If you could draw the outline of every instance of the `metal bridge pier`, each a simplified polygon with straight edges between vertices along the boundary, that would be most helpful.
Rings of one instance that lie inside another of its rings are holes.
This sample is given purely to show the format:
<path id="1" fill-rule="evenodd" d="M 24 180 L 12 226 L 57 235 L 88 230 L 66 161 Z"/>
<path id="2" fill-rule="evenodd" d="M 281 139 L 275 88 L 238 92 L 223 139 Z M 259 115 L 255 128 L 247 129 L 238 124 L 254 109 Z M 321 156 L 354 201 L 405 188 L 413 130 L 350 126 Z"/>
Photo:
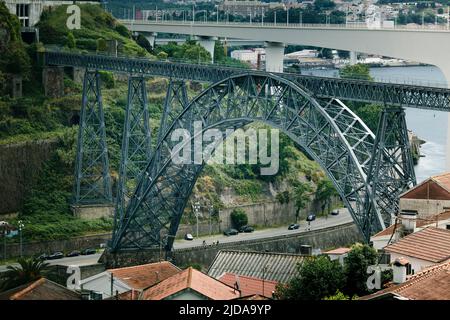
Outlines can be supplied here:
<path id="1" fill-rule="evenodd" d="M 416 185 L 416 180 L 405 118 L 405 113 L 403 108 L 399 107 L 385 107 L 381 113 L 374 145 L 373 154 L 368 173 L 367 180 L 371 188 L 373 196 L 373 201 L 366 200 L 367 209 L 372 212 L 366 216 L 368 220 L 373 219 L 372 222 L 376 220 L 376 214 L 375 205 L 378 209 L 382 221 L 378 221 L 384 227 L 390 225 L 399 211 L 399 196 L 407 190 Z M 371 231 L 368 229 L 366 235 L 370 238 Z M 367 227 L 374 224 L 368 222 Z"/>
<path id="2" fill-rule="evenodd" d="M 84 78 L 80 123 L 78 135 L 77 148 L 77 155 L 75 167 L 75 185 L 73 205 L 98 204 L 106 204 L 112 202 L 112 198 L 111 181 L 109 171 L 109 165 L 104 116 L 100 86 L 100 76 L 97 69 L 94 71 L 86 70 Z"/>
<path id="3" fill-rule="evenodd" d="M 144 77 L 140 76 L 130 76 L 128 80 L 128 92 L 123 131 L 121 150 L 121 158 L 119 172 L 119 179 L 117 191 L 114 226 L 113 230 L 115 234 L 124 215 L 128 201 L 132 196 L 141 175 L 146 165 L 150 161 L 151 153 L 151 133 L 149 121 L 149 115 L 147 99 L 146 82 Z"/>

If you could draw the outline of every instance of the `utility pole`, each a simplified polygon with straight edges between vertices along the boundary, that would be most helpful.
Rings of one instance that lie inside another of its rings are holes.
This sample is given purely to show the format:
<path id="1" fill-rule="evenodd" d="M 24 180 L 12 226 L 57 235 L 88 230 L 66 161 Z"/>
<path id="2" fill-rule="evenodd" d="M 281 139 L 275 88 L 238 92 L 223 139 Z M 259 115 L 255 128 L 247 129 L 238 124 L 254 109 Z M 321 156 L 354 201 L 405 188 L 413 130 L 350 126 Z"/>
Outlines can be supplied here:
<path id="1" fill-rule="evenodd" d="M 450 6 L 448 6 L 448 10 L 447 21 L 447 29 L 449 29 L 450 23 Z"/>
<path id="2" fill-rule="evenodd" d="M 192 15 L 192 22 L 195 23 L 195 5 L 193 5 L 192 10 L 193 14 Z"/>
<path id="3" fill-rule="evenodd" d="M 23 255 L 23 248 L 22 235 L 22 231 L 24 227 L 24 225 L 21 219 L 20 221 L 19 219 L 18 224 L 19 228 L 20 242 L 20 257 L 24 256 Z"/>
<path id="4" fill-rule="evenodd" d="M 287 14 L 287 27 L 289 24 L 289 9 L 287 6 L 287 12 L 286 10 Z"/>

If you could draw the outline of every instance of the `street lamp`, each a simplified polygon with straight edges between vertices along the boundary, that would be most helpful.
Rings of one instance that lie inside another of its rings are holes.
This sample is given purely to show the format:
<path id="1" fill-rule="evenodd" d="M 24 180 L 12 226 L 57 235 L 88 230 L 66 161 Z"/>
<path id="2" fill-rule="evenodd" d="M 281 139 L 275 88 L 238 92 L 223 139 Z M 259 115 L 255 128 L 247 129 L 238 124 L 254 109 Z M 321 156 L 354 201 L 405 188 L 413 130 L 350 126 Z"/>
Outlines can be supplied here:
<path id="1" fill-rule="evenodd" d="M 23 224 L 22 220 L 19 220 L 18 223 L 20 239 L 20 257 L 24 256 L 23 255 L 23 250 L 22 233 L 22 229 L 24 228 L 24 224 Z"/>
<path id="2" fill-rule="evenodd" d="M 198 239 L 199 233 L 199 226 L 198 217 L 199 211 L 201 207 L 199 202 L 197 201 L 196 203 L 192 205 L 194 213 L 196 217 L 196 236 Z"/>
<path id="3" fill-rule="evenodd" d="M 212 227 L 211 220 L 212 214 L 214 211 L 214 207 L 215 206 L 211 205 L 209 207 L 209 233 L 211 237 L 212 233 Z"/>

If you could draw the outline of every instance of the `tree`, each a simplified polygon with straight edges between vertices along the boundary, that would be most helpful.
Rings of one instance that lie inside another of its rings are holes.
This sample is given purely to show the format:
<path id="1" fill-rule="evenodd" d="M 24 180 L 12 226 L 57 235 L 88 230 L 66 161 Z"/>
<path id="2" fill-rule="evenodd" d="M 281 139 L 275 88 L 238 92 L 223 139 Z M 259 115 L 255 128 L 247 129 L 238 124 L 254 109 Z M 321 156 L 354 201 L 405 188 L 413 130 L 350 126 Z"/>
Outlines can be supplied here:
<path id="1" fill-rule="evenodd" d="M 67 47 L 72 49 L 76 47 L 76 41 L 75 37 L 72 32 L 69 32 L 67 36 L 67 39 L 66 43 Z"/>
<path id="2" fill-rule="evenodd" d="M 307 257 L 298 267 L 298 275 L 288 282 L 286 285 L 280 284 L 276 287 L 275 297 L 281 300 L 320 300 L 324 298 L 335 294 L 345 283 L 345 277 L 342 266 L 340 265 L 338 261 L 331 261 L 328 256 L 324 255 L 319 256 Z"/>
<path id="3" fill-rule="evenodd" d="M 370 75 L 370 70 L 368 66 L 363 64 L 357 64 L 353 65 L 348 65 L 341 69 L 340 69 L 339 73 L 341 78 L 355 79 L 359 79 L 372 81 L 373 79 Z"/>
<path id="4" fill-rule="evenodd" d="M 18 262 L 20 266 L 8 266 L 6 272 L 0 274 L 0 291 L 5 291 L 19 286 L 36 280 L 40 279 L 47 270 L 49 265 L 38 259 L 24 259 L 20 258 Z"/>
<path id="5" fill-rule="evenodd" d="M 330 296 L 325 297 L 323 300 L 350 300 L 350 297 L 346 295 L 339 290 L 337 290 L 335 294 Z"/>
<path id="6" fill-rule="evenodd" d="M 293 189 L 293 198 L 295 202 L 296 212 L 296 223 L 298 220 L 300 211 L 306 207 L 310 200 L 310 196 L 309 192 L 311 191 L 311 186 L 310 188 L 309 184 L 298 181 L 297 180 L 294 184 Z"/>
<path id="7" fill-rule="evenodd" d="M 153 51 L 153 49 L 150 43 L 147 39 L 146 37 L 141 34 L 139 34 L 136 39 L 136 43 L 147 51 L 147 52 L 152 53 Z"/>
<path id="8" fill-rule="evenodd" d="M 215 42 L 214 53 L 214 62 L 218 62 L 225 61 L 227 57 L 225 53 L 225 49 L 220 40 Z"/>
<path id="9" fill-rule="evenodd" d="M 315 196 L 318 201 L 322 201 L 326 205 L 328 210 L 327 214 L 330 212 L 331 198 L 336 195 L 337 195 L 337 193 L 334 186 L 330 180 L 326 179 L 322 179 L 318 183 Z"/>
<path id="10" fill-rule="evenodd" d="M 367 294 L 368 290 L 366 286 L 367 276 L 367 266 L 373 265 L 377 263 L 378 255 L 375 249 L 366 244 L 357 243 L 352 246 L 350 251 L 345 259 L 345 265 L 344 269 L 345 273 L 347 279 L 344 292 L 350 295 L 355 295 L 355 294 L 359 296 Z"/>
<path id="11" fill-rule="evenodd" d="M 243 209 L 237 208 L 233 210 L 230 216 L 232 223 L 235 228 L 239 230 L 241 227 L 248 224 L 248 218 L 246 213 Z"/>
<path id="12" fill-rule="evenodd" d="M 107 43 L 105 39 L 101 38 L 100 37 L 97 41 L 97 52 L 106 52 L 108 48 L 107 47 Z"/>

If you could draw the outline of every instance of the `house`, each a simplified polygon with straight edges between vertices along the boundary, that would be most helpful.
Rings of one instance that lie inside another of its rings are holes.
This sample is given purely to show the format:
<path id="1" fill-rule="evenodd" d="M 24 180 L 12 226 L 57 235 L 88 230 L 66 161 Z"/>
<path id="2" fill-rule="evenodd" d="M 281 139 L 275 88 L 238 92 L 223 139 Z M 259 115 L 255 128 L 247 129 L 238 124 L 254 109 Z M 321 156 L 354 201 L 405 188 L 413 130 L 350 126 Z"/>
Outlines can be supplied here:
<path id="1" fill-rule="evenodd" d="M 384 251 L 389 254 L 391 263 L 401 258 L 408 260 L 407 269 L 407 274 L 414 274 L 421 271 L 426 267 L 438 264 L 450 259 L 450 230 L 443 229 L 432 227 L 427 227 L 422 230 L 409 234 L 396 242 L 385 247 Z"/>
<path id="2" fill-rule="evenodd" d="M 399 206 L 400 204 L 400 211 L 417 211 L 419 218 L 427 217 L 438 214 L 450 208 L 450 172 L 435 176 L 433 176 L 400 195 Z"/>
<path id="3" fill-rule="evenodd" d="M 281 283 L 286 283 L 298 274 L 298 270 L 297 266 L 304 258 L 304 256 L 296 254 L 276 253 L 249 251 L 221 250 L 215 257 L 208 270 L 208 275 L 217 279 L 225 273 L 230 273 L 242 276 L 247 276 L 262 279 L 275 281 Z"/>
<path id="4" fill-rule="evenodd" d="M 416 213 L 411 211 L 403 211 L 398 216 L 395 223 L 371 237 L 371 242 L 373 243 L 373 247 L 377 250 L 381 250 L 389 244 L 397 241 L 408 234 L 422 230 L 425 228 L 432 226 L 443 229 L 450 229 L 450 211 L 445 211 L 438 214 L 422 218 L 418 217 Z"/>
<path id="5" fill-rule="evenodd" d="M 253 277 L 239 275 L 231 273 L 225 273 L 219 277 L 218 280 L 230 286 L 240 290 L 242 297 L 252 296 L 254 295 L 272 298 L 273 294 L 275 291 L 277 283 L 276 281 L 261 279 Z"/>
<path id="6" fill-rule="evenodd" d="M 387 288 L 366 296 L 360 297 L 359 300 L 450 300 L 450 259 L 442 263 L 430 267 L 423 270 L 418 273 L 407 278 L 405 276 L 405 281 L 393 284 Z M 394 271 L 394 279 L 396 271 L 406 273 L 405 269 L 402 270 L 402 265 L 397 265 L 398 269 Z"/>
<path id="7" fill-rule="evenodd" d="M 143 291 L 139 300 L 229 300 L 238 298 L 241 296 L 240 291 L 221 282 L 191 267 L 190 267 L 174 275 Z"/>
<path id="8" fill-rule="evenodd" d="M 68 289 L 52 281 L 45 278 L 40 278 L 40 279 L 0 293 L 0 300 L 81 300 L 81 295 L 74 291 Z"/>
<path id="9" fill-rule="evenodd" d="M 114 269 L 109 269 L 103 272 L 80 281 L 80 288 L 84 291 L 92 291 L 101 294 L 103 299 L 111 298 L 131 290 L 130 295 L 138 295 L 145 289 L 182 271 L 180 269 L 168 261 L 167 261 Z"/>
<path id="10" fill-rule="evenodd" d="M 348 252 L 352 249 L 344 247 L 339 247 L 341 248 L 338 248 L 324 252 L 322 253 L 329 256 L 330 260 L 338 260 L 341 265 L 344 265 L 344 259 L 348 256 Z"/>

